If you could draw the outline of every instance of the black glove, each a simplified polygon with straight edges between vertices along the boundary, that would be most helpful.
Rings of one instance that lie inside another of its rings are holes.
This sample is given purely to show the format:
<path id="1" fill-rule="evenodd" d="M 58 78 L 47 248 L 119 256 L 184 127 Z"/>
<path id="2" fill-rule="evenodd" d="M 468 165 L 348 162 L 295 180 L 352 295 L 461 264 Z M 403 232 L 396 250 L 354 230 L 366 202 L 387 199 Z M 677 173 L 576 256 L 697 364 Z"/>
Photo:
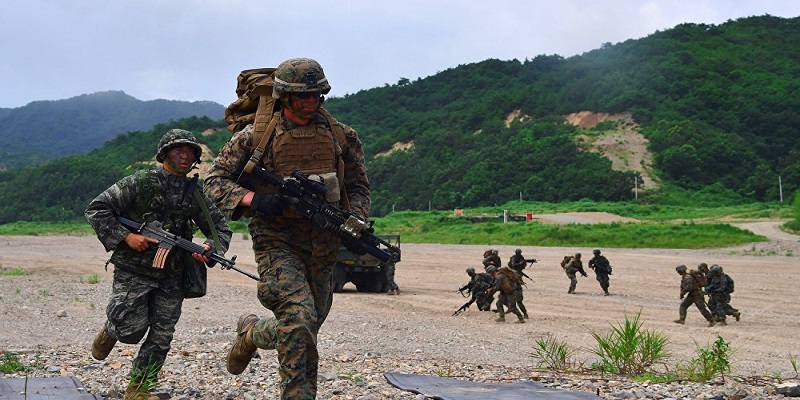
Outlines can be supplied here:
<path id="1" fill-rule="evenodd" d="M 251 210 L 255 211 L 267 216 L 277 216 L 281 214 L 286 203 L 282 196 L 274 193 L 256 193 L 253 197 L 250 206 Z"/>

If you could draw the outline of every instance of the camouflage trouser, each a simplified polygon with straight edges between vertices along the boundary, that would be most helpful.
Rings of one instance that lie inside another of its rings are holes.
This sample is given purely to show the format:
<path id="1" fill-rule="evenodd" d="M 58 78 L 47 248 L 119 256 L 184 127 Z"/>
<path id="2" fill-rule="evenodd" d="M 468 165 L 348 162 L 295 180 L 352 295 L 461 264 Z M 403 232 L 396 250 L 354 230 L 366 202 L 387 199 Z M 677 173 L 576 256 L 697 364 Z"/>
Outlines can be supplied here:
<path id="1" fill-rule="evenodd" d="M 575 272 L 571 273 L 567 273 L 568 278 L 569 276 L 570 281 L 569 292 L 571 293 L 575 291 L 578 282 L 577 277 Z"/>
<path id="2" fill-rule="evenodd" d="M 709 297 L 708 306 L 713 315 L 714 314 L 718 321 L 726 321 L 726 315 L 732 315 L 739 310 L 737 310 L 730 306 L 730 302 L 731 296 L 727 293 L 712 293 Z"/>
<path id="3" fill-rule="evenodd" d="M 523 290 L 522 285 L 515 290 L 516 304 L 516 305 L 519 310 L 523 315 L 527 316 L 527 310 L 523 303 Z"/>
<path id="4" fill-rule="evenodd" d="M 496 304 L 498 312 L 498 316 L 501 318 L 505 317 L 504 305 L 508 307 L 508 311 L 512 313 L 518 317 L 518 319 L 522 320 L 523 316 L 517 308 L 517 299 L 516 292 L 506 295 L 501 292 L 498 295 L 498 299 Z"/>
<path id="5" fill-rule="evenodd" d="M 130 272 L 116 267 L 113 273 L 112 293 L 106 310 L 107 318 L 105 326 L 109 336 L 127 344 L 136 344 L 147 334 L 132 365 L 132 374 L 151 373 L 156 374 L 161 368 L 168 352 L 180 316 L 183 299 L 183 280 L 181 276 L 169 278 L 155 279 Z"/>
<path id="6" fill-rule="evenodd" d="M 703 316 L 707 321 L 712 321 L 712 315 L 706 307 L 706 305 L 702 293 L 696 293 L 692 292 L 687 294 L 682 301 L 679 308 L 679 316 L 681 320 L 685 320 L 687 315 L 687 311 L 689 307 L 693 304 L 697 307 Z"/>
<path id="7" fill-rule="evenodd" d="M 485 289 L 482 291 L 472 293 L 476 301 L 477 306 L 480 311 L 489 311 L 491 308 L 491 304 L 494 300 L 493 296 L 487 293 Z"/>
<path id="8" fill-rule="evenodd" d="M 389 262 L 384 265 L 387 282 L 388 289 L 391 290 L 398 289 L 398 285 L 396 284 L 394 279 L 396 267 L 394 262 Z"/>
<path id="9" fill-rule="evenodd" d="M 316 398 L 319 357 L 317 347 L 317 335 L 331 308 L 333 297 L 331 282 L 332 269 L 337 257 L 339 241 L 327 236 L 327 242 L 314 241 L 315 250 L 313 255 L 299 248 L 280 241 L 260 242 L 254 237 L 260 280 L 258 284 L 258 300 L 272 312 L 274 317 L 260 319 L 251 330 L 253 343 L 261 349 L 276 349 L 278 353 L 281 399 L 303 400 Z"/>
<path id="10" fill-rule="evenodd" d="M 596 278 L 604 292 L 607 292 L 610 284 L 609 276 L 607 273 L 597 272 L 596 273 Z"/>

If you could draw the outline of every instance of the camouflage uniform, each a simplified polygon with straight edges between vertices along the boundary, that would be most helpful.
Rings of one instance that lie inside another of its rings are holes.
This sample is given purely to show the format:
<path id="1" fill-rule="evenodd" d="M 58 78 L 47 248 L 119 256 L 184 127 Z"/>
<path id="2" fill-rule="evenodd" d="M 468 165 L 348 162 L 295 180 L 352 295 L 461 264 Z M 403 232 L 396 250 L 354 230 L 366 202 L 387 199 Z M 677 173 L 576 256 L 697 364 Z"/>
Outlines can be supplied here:
<path id="1" fill-rule="evenodd" d="M 706 289 L 709 295 L 708 305 L 710 310 L 720 324 L 726 324 L 726 315 L 733 315 L 738 321 L 740 313 L 730 305 L 731 298 L 730 294 L 731 278 L 719 268 L 719 272 L 715 272 L 715 265 L 710 272 L 709 286 Z"/>
<path id="2" fill-rule="evenodd" d="M 706 307 L 702 292 L 697 280 L 692 273 L 687 272 L 685 265 L 676 267 L 676 271 L 681 275 L 680 296 L 681 302 L 679 308 L 679 319 L 674 322 L 683 324 L 686 318 L 688 308 L 693 304 L 696 306 L 706 320 L 709 321 L 709 325 L 713 327 L 714 321 L 713 316 Z"/>
<path id="3" fill-rule="evenodd" d="M 281 399 L 314 399 L 316 395 L 319 357 L 317 347 L 317 335 L 331 308 L 333 296 L 331 277 L 341 241 L 333 234 L 313 227 L 310 220 L 301 217 L 287 208 L 278 216 L 266 216 L 256 212 L 248 225 L 260 277 L 257 287 L 258 298 L 262 305 L 273 312 L 274 317 L 260 318 L 245 334 L 248 342 L 262 349 L 276 349 L 278 353 Z M 275 133 L 271 137 L 260 163 L 264 168 L 284 177 L 290 173 L 281 169 L 286 163 L 298 165 L 309 162 L 327 170 L 310 171 L 299 168 L 302 172 L 324 173 L 335 172 L 337 159 L 344 160 L 343 178 L 350 209 L 356 216 L 366 220 L 371 202 L 362 144 L 355 130 L 341 123 L 347 145 L 347 153 L 339 154 L 343 147 L 337 141 L 325 117 L 316 112 L 307 126 L 298 126 L 281 112 Z M 252 124 L 237 133 L 223 146 L 215 160 L 207 179 L 206 192 L 226 214 L 232 215 L 250 189 L 241 186 L 237 180 L 254 147 Z M 276 152 L 276 141 L 281 140 L 300 143 L 310 135 L 296 135 L 292 132 L 314 130 L 312 138 L 333 141 L 332 146 L 321 148 L 319 154 L 308 155 L 301 159 L 296 155 Z M 330 164 L 322 165 L 320 159 L 331 160 Z M 268 189 L 257 188 L 257 193 Z"/>
<path id="4" fill-rule="evenodd" d="M 515 271 L 520 277 L 522 280 L 522 270 L 526 268 L 527 262 L 522 254 L 521 255 L 521 250 L 516 250 L 515 254 L 510 257 L 508 264 L 509 268 Z M 528 318 L 527 310 L 523 302 L 524 298 L 523 289 L 521 285 L 519 285 L 516 295 L 517 299 L 517 306 L 519 310 L 524 314 L 524 318 Z"/>
<path id="5" fill-rule="evenodd" d="M 399 288 L 394 279 L 395 276 L 396 264 L 395 260 L 391 259 L 386 262 L 381 264 L 382 269 L 385 271 L 386 278 L 387 280 L 388 294 L 393 295 L 399 295 Z"/>
<path id="6" fill-rule="evenodd" d="M 489 265 L 493 265 L 497 268 L 500 268 L 502 266 L 500 256 L 494 251 L 491 252 L 487 253 L 484 254 L 484 258 L 482 262 L 485 268 L 489 266 Z"/>
<path id="7" fill-rule="evenodd" d="M 524 316 L 517 308 L 518 301 L 517 297 L 520 287 L 520 285 L 512 281 L 502 273 L 495 271 L 492 291 L 498 293 L 496 305 L 498 312 L 498 322 L 503 322 L 505 319 L 505 311 L 503 306 L 508 307 L 508 312 L 512 313 L 517 316 L 519 322 L 524 324 Z M 504 287 L 510 287 L 511 290 L 504 290 Z"/>
<path id="8" fill-rule="evenodd" d="M 144 252 L 138 252 L 127 246 L 124 239 L 131 232 L 117 221 L 117 216 L 123 216 L 138 222 L 161 221 L 163 229 L 191 241 L 193 234 L 193 221 L 208 238 L 212 237 L 211 228 L 201 210 L 189 194 L 184 204 L 189 179 L 185 176 L 173 175 L 163 168 L 139 171 L 122 179 L 96 197 L 87 207 L 85 215 L 106 250 L 114 252 L 109 261 L 115 266 L 112 293 L 106 310 L 107 318 L 105 328 L 110 339 L 130 344 L 136 344 L 147 334 L 133 363 L 132 374 L 159 371 L 167 355 L 181 311 L 183 297 L 183 272 L 185 268 L 206 267 L 199 264 L 186 252 L 176 249 L 170 251 L 164 269 L 152 268 L 157 246 L 152 244 Z M 222 246 L 226 250 L 230 242 L 232 234 L 222 213 L 207 197 L 203 197 Z M 213 248 L 213 238 L 204 241 Z"/>
<path id="9" fill-rule="evenodd" d="M 569 262 L 565 265 L 564 270 L 571 282 L 568 291 L 570 294 L 574 293 L 578 282 L 576 273 L 580 273 L 582 276 L 586 277 L 587 275 L 583 269 L 583 265 L 578 253 L 576 253 L 576 256 L 572 257 Z"/>
<path id="10" fill-rule="evenodd" d="M 467 307 L 474 302 L 476 303 L 480 311 L 490 311 L 493 299 L 493 295 L 486 291 L 493 285 L 494 279 L 492 276 L 486 273 L 475 273 L 474 269 L 470 268 L 470 282 L 460 288 L 459 291 L 469 290 L 471 294 L 471 300 L 467 303 Z"/>
<path id="11" fill-rule="evenodd" d="M 610 293 L 608 291 L 610 283 L 609 275 L 611 274 L 611 267 L 609 262 L 606 257 L 600 254 L 599 250 L 595 250 L 595 254 L 593 258 L 588 262 L 589 268 L 593 269 L 596 275 L 596 278 L 600 285 L 606 296 Z"/>

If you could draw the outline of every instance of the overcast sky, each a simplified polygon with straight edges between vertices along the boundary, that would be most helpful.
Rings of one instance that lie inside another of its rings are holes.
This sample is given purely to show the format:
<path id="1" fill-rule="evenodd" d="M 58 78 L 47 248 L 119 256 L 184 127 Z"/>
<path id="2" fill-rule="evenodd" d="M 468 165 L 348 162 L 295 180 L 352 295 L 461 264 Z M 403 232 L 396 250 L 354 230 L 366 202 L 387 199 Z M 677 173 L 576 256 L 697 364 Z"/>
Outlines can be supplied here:
<path id="1" fill-rule="evenodd" d="M 453 67 L 490 58 L 526 60 L 542 54 L 568 57 L 599 48 L 604 42 L 616 43 L 640 38 L 685 22 L 717 24 L 747 16 L 771 15 L 788 18 L 800 17 L 799 0 L 515 0 L 339 0 L 335 1 L 211 0 L 0 0 L 0 108 L 20 107 L 32 101 L 63 99 L 98 91 L 121 90 L 143 101 L 160 98 L 191 101 L 210 100 L 226 106 L 235 99 L 235 78 L 242 69 L 273 66 L 290 57 L 309 57 L 320 61 L 333 88 L 332 97 L 397 82 L 400 78 L 419 79 Z"/>

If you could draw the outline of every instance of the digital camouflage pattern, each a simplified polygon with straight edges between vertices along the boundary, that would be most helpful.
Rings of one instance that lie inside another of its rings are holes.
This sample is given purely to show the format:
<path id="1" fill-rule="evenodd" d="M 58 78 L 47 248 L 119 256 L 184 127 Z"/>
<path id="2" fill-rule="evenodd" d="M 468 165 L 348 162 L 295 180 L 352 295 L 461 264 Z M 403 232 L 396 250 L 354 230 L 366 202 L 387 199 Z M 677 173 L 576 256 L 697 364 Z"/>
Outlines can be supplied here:
<path id="1" fill-rule="evenodd" d="M 705 303 L 703 294 L 694 275 L 689 272 L 682 274 L 680 289 L 680 297 L 682 300 L 679 307 L 679 320 L 682 321 L 686 319 L 688 308 L 693 304 L 696 306 L 706 320 L 710 322 L 713 321 L 712 315 L 707 308 Z M 682 269 L 675 268 L 678 272 L 687 270 L 684 265 Z"/>
<path id="2" fill-rule="evenodd" d="M 733 315 L 739 312 L 730 305 L 731 298 L 730 291 L 732 279 L 720 269 L 719 271 L 711 270 L 711 278 L 707 290 L 709 297 L 708 305 L 711 312 L 717 319 L 717 321 L 726 321 L 726 315 Z"/>
<path id="3" fill-rule="evenodd" d="M 607 294 L 610 285 L 610 281 L 609 276 L 611 272 L 611 267 L 609 262 L 606 257 L 598 253 L 589 261 L 588 266 L 593 269 L 596 275 L 596 279 L 599 283 L 603 291 Z"/>
<path id="4" fill-rule="evenodd" d="M 508 308 L 508 311 L 517 316 L 519 321 L 523 321 L 523 314 L 518 310 L 517 305 L 519 301 L 517 296 L 520 285 L 512 279 L 509 278 L 509 275 L 503 273 L 497 272 L 494 277 L 493 288 L 495 288 L 498 294 L 496 305 L 499 319 L 505 319 L 505 311 L 504 306 Z"/>
<path id="5" fill-rule="evenodd" d="M 202 152 L 202 149 L 196 139 L 191 132 L 180 129 L 172 129 L 163 135 L 158 145 L 155 157 L 158 162 L 163 162 L 167 151 L 172 147 L 182 144 L 186 144 L 192 146 L 195 151 L 195 159 L 200 160 Z"/>
<path id="6" fill-rule="evenodd" d="M 310 221 L 285 211 L 281 217 L 266 217 L 256 213 L 248 224 L 259 272 L 258 297 L 263 306 L 272 311 L 274 317 L 260 319 L 248 333 L 258 349 L 277 349 L 282 399 L 311 399 L 316 398 L 319 355 L 316 344 L 318 331 L 327 317 L 332 303 L 331 275 L 338 253 L 340 240 L 331 233 L 313 228 Z M 254 147 L 252 126 L 247 126 L 222 147 L 211 168 L 205 186 L 206 192 L 228 216 L 240 214 L 239 203 L 250 190 L 246 186 L 256 188 L 244 182 L 236 182 Z M 348 126 L 341 124 L 347 144 L 347 152 L 341 155 L 344 165 L 344 185 L 352 212 L 361 218 L 367 219 L 371 202 L 362 144 L 356 132 Z M 274 154 L 270 141 L 261 163 L 268 170 L 275 171 L 276 158 L 282 156 Z M 296 127 L 293 123 L 281 115 L 279 125 L 287 133 Z M 317 114 L 312 124 L 326 119 Z"/>
<path id="7" fill-rule="evenodd" d="M 321 66 L 317 61 L 307 58 L 294 58 L 283 62 L 279 65 L 274 74 L 274 85 L 272 97 L 279 100 L 281 94 L 295 92 L 311 92 L 318 91 L 323 95 L 328 93 L 331 89 L 323 70 Z"/>
<path id="8" fill-rule="evenodd" d="M 188 177 L 172 175 L 162 168 L 137 172 L 120 180 L 91 201 L 84 214 L 107 252 L 113 251 L 110 261 L 115 267 L 112 291 L 106 311 L 107 319 L 105 326 L 109 336 L 124 343 L 136 344 L 147 334 L 131 369 L 140 371 L 150 368 L 160 369 L 170 347 L 176 324 L 180 316 L 183 297 L 183 269 L 189 267 L 199 267 L 189 254 L 176 249 L 170 252 L 164 269 L 157 269 L 152 267 L 157 245 L 151 245 L 145 252 L 137 252 L 127 246 L 123 239 L 131 232 L 117 221 L 117 216 L 123 216 L 138 222 L 162 221 L 165 230 L 190 240 L 193 234 L 193 224 L 196 223 L 207 237 L 212 238 L 211 230 L 200 208 L 189 195 L 188 200 L 184 201 L 189 181 Z M 228 247 L 232 234 L 222 213 L 207 197 L 203 196 L 224 250 Z M 213 247 L 211 238 L 205 241 Z"/>

